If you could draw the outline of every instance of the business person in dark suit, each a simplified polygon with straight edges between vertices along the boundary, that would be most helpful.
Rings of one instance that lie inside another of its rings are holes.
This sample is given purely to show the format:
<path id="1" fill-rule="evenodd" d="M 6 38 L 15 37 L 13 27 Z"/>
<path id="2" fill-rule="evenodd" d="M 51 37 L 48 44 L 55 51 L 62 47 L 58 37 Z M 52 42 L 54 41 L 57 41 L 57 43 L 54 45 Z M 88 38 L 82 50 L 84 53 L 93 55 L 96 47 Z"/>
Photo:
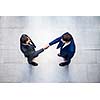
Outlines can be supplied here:
<path id="1" fill-rule="evenodd" d="M 62 36 L 61 36 L 55 39 L 51 42 L 50 42 L 48 47 L 53 45 L 59 42 L 58 47 L 57 45 L 57 49 L 60 48 L 60 53 L 58 55 L 59 57 L 63 57 L 64 58 L 64 62 L 62 62 L 58 65 L 62 66 L 69 65 L 73 56 L 74 56 L 75 52 L 75 45 L 74 40 L 72 36 L 69 32 L 64 33 Z"/>
<path id="2" fill-rule="evenodd" d="M 27 56 L 28 63 L 32 65 L 37 66 L 38 64 L 32 60 L 34 60 L 34 58 L 38 57 L 38 55 L 44 51 L 47 47 L 45 46 L 46 47 L 42 48 L 41 49 L 36 51 L 35 48 L 37 47 L 35 45 L 29 36 L 25 34 L 23 34 L 20 39 L 20 48 L 23 53 L 25 56 L 26 58 Z"/>

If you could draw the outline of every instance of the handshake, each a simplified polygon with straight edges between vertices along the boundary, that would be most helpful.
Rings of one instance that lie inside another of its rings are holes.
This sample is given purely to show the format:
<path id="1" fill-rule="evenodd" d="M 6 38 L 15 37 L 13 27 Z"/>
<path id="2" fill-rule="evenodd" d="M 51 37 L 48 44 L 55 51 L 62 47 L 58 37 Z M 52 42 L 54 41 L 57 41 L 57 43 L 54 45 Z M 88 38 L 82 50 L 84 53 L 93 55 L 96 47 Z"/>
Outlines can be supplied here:
<path id="1" fill-rule="evenodd" d="M 45 50 L 49 48 L 50 46 L 51 45 L 46 45 L 42 48 Z"/>
<path id="2" fill-rule="evenodd" d="M 64 62 L 63 62 L 58 65 L 62 66 L 69 65 L 70 61 L 71 63 L 71 59 L 74 55 L 75 51 L 75 45 L 72 37 L 70 33 L 67 32 L 65 33 L 61 36 L 55 39 L 48 44 L 44 46 L 40 49 L 36 51 L 35 50 L 36 46 L 35 45 L 32 41 L 28 35 L 24 34 L 21 36 L 20 41 L 20 48 L 23 53 L 24 53 L 25 57 L 27 57 L 28 61 L 28 63 L 34 65 L 35 66 L 39 65 L 32 60 L 38 56 L 38 55 L 51 46 L 59 42 L 58 47 L 57 45 L 57 49 L 62 47 L 63 45 L 65 48 L 60 50 L 60 54 L 58 54 L 59 57 L 63 57 L 64 58 Z M 64 44 L 65 44 L 66 44 L 65 47 Z"/>

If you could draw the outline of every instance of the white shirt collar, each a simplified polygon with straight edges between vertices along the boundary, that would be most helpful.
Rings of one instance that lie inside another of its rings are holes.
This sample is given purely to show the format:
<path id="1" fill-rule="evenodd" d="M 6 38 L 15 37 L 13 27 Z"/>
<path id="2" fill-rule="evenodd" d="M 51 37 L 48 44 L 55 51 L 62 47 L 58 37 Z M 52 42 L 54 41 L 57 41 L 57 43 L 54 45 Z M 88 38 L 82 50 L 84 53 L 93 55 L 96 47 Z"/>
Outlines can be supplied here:
<path id="1" fill-rule="evenodd" d="M 69 42 L 64 44 L 63 48 L 71 43 L 71 41 Z"/>

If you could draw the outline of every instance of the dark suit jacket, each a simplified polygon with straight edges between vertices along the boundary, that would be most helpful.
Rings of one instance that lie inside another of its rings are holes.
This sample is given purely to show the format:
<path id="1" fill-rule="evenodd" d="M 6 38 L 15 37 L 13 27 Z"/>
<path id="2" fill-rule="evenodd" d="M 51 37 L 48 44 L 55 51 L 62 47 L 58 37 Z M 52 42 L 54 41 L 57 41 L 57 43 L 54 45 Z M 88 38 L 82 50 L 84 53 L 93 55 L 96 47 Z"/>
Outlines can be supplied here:
<path id="1" fill-rule="evenodd" d="M 66 59 L 69 60 L 74 56 L 75 50 L 75 44 L 73 39 L 72 37 L 71 43 L 63 48 L 64 43 L 61 41 L 62 37 L 61 35 L 60 37 L 59 37 L 55 39 L 49 43 L 50 46 L 59 42 L 58 47 L 57 45 L 57 49 L 60 48 L 60 55 Z M 66 34 L 68 33 L 63 33 Z"/>
<path id="2" fill-rule="evenodd" d="M 24 53 L 25 57 L 30 57 L 35 51 L 36 46 L 35 45 L 32 41 L 31 44 L 28 44 L 20 43 L 20 48 L 23 53 Z"/>

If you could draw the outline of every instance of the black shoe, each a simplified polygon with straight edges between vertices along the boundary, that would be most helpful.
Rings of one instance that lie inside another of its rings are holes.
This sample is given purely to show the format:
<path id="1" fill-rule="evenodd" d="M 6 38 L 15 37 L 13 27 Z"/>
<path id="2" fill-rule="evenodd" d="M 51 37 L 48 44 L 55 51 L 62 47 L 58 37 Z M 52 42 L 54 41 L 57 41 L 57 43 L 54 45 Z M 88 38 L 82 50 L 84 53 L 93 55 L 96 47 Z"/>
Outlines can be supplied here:
<path id="1" fill-rule="evenodd" d="M 34 62 L 29 63 L 34 66 L 38 66 L 38 63 Z"/>
<path id="2" fill-rule="evenodd" d="M 63 62 L 59 64 L 59 66 L 63 66 L 70 65 L 66 62 Z"/>

